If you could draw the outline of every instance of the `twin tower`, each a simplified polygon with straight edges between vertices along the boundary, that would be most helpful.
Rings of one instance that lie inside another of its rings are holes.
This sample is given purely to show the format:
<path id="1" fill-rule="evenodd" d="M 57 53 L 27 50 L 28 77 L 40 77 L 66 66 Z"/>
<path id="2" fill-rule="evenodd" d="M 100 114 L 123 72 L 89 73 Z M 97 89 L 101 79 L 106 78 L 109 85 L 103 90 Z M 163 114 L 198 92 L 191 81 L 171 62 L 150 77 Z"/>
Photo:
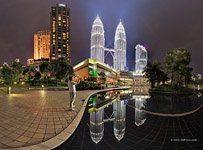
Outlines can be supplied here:
<path id="1" fill-rule="evenodd" d="M 116 30 L 114 44 L 114 49 L 111 49 L 105 48 L 105 38 L 104 33 L 105 35 L 104 28 L 103 24 L 101 20 L 98 15 L 93 23 L 92 27 L 91 36 L 91 58 L 94 59 L 98 60 L 104 63 L 105 55 L 105 51 L 110 52 L 113 58 L 113 65 L 114 69 L 119 70 L 126 70 L 126 35 L 124 27 L 121 21 L 120 22 L 117 27 Z"/>

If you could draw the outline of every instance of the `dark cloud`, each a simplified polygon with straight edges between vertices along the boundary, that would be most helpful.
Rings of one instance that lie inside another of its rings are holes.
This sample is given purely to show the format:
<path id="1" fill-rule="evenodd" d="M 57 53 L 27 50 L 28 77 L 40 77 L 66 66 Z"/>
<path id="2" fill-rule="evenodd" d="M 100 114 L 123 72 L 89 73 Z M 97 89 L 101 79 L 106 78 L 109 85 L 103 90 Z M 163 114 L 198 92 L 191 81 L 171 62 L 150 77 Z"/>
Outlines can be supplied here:
<path id="1" fill-rule="evenodd" d="M 105 31 L 106 45 L 113 48 L 115 29 L 121 18 L 126 29 L 127 39 L 127 48 L 128 66 L 132 71 L 134 67 L 134 47 L 139 43 L 144 45 L 148 48 L 150 59 L 151 60 L 157 59 L 162 61 L 167 51 L 172 48 L 181 47 L 185 47 L 189 49 L 192 55 L 192 66 L 196 68 L 195 72 L 203 73 L 203 69 L 200 64 L 202 64 L 203 34 L 203 0 L 197 0 L 194 1 L 188 0 L 119 0 L 0 0 L 1 3 L 0 8 L 0 64 L 5 61 L 9 62 L 16 58 L 20 58 L 25 63 L 28 58 L 32 57 L 33 53 L 33 34 L 39 30 L 49 29 L 49 19 L 50 7 L 60 2 L 66 3 L 71 7 L 71 52 L 73 65 L 90 56 L 90 34 L 92 22 L 98 13 L 104 23 Z"/>

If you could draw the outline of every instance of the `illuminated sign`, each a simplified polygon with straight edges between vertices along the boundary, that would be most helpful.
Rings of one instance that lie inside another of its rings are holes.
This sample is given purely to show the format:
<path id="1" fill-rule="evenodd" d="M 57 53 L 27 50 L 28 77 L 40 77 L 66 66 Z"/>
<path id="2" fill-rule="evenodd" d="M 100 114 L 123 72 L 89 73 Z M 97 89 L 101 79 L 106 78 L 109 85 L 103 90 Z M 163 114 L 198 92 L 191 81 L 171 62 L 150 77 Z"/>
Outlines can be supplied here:
<path id="1" fill-rule="evenodd" d="M 91 64 L 88 66 L 89 70 L 89 75 L 91 75 L 95 77 L 97 76 L 97 66 L 93 64 Z"/>

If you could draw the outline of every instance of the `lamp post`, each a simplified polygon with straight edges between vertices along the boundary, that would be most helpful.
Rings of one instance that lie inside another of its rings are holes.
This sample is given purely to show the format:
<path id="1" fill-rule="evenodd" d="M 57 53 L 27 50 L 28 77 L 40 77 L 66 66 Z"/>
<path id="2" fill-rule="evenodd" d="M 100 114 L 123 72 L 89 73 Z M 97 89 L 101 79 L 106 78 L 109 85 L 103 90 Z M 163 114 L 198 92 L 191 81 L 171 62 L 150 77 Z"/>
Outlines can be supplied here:
<path id="1" fill-rule="evenodd" d="M 202 78 L 202 75 L 201 74 L 197 74 L 198 85 L 197 90 L 199 91 L 200 90 L 200 86 L 199 82 Z"/>
<path id="2" fill-rule="evenodd" d="M 195 76 L 196 75 L 192 76 L 193 85 L 194 91 L 195 93 Z"/>
<path id="3" fill-rule="evenodd" d="M 7 94 L 11 94 L 11 86 L 8 86 L 7 89 Z"/>

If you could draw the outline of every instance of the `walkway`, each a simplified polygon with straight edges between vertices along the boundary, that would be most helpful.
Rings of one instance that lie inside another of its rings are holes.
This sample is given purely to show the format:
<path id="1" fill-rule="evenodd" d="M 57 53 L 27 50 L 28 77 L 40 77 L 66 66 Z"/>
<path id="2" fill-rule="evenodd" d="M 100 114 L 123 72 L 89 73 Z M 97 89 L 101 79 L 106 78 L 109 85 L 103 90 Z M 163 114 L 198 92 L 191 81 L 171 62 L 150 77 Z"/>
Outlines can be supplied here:
<path id="1" fill-rule="evenodd" d="M 69 99 L 68 91 L 50 91 L 40 90 L 38 91 L 32 91 L 26 92 L 22 94 L 13 94 L 4 96 L 0 96 L 0 149 L 15 148 L 24 147 L 32 145 L 38 144 L 54 137 L 64 130 L 64 129 L 68 127 L 82 107 L 83 102 L 82 99 L 84 99 L 94 91 L 79 91 L 77 94 L 75 111 L 69 111 L 69 102 L 68 97 Z"/>

